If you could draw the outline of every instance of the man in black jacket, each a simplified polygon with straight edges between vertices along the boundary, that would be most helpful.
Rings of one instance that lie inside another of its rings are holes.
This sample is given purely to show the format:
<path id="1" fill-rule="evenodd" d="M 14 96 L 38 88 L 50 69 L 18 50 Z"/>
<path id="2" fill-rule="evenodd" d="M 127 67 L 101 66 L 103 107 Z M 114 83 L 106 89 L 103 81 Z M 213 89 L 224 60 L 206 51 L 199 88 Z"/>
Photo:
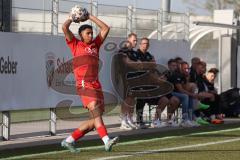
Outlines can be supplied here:
<path id="1" fill-rule="evenodd" d="M 203 103 L 209 105 L 209 106 L 210 107 L 205 110 L 200 110 L 202 112 L 209 122 L 218 124 L 223 122 L 222 120 L 216 119 L 216 115 L 218 115 L 220 114 L 219 101 L 219 97 L 214 87 L 206 78 L 204 74 L 205 74 L 206 70 L 206 63 L 204 62 L 200 62 L 197 64 L 196 73 L 197 73 L 196 80 L 195 79 L 198 89 L 198 99 Z M 199 112 L 199 110 L 196 111 L 195 112 L 196 116 L 200 117 Z"/>
<path id="2" fill-rule="evenodd" d="M 179 104 L 179 100 L 175 97 L 170 94 L 166 96 L 156 95 L 152 96 L 146 95 L 146 97 L 137 98 L 136 110 L 137 114 L 137 121 L 140 128 L 144 128 L 143 117 L 143 110 L 145 103 L 148 103 L 148 105 L 157 105 L 156 111 L 153 123 L 152 124 L 153 127 L 158 127 L 156 128 L 162 127 L 167 125 L 166 123 L 162 123 L 161 120 L 161 113 L 165 108 L 167 106 L 169 107 L 168 112 L 169 118 L 177 108 Z M 137 51 L 139 59 L 142 63 L 151 63 L 156 64 L 154 57 L 148 52 L 149 44 L 149 39 L 145 37 L 141 39 L 140 43 L 139 48 Z M 165 77 L 160 76 L 157 70 L 156 71 L 156 66 L 153 66 L 153 74 L 155 74 L 157 78 L 163 80 L 161 79 Z M 152 79 L 149 76 L 149 81 L 145 84 L 151 84 Z M 149 70 L 145 70 L 146 73 Z M 144 85 L 142 88 L 144 89 Z M 155 68 L 155 73 L 154 71 Z"/>

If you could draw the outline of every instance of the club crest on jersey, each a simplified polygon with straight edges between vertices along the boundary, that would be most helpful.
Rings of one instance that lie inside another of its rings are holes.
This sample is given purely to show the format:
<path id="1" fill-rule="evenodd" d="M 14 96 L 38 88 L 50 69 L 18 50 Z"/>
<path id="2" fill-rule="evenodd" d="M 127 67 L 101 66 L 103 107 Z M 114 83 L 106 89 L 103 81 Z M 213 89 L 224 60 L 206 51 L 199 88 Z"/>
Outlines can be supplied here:
<path id="1" fill-rule="evenodd" d="M 95 55 L 96 57 L 97 53 L 97 49 L 95 47 L 89 48 L 91 47 L 86 47 L 85 50 L 87 54 Z"/>

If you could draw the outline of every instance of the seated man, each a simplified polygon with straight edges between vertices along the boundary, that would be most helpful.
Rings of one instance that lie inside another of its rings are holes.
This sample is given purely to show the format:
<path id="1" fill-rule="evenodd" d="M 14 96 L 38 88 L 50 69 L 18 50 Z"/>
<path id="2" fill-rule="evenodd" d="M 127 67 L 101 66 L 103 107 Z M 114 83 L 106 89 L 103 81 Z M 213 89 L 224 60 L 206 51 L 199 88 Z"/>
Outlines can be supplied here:
<path id="1" fill-rule="evenodd" d="M 145 38 L 142 38 L 140 44 L 140 49 L 136 52 L 132 51 L 132 49 L 130 53 L 128 48 L 127 50 L 122 49 L 115 57 L 118 63 L 114 63 L 118 71 L 119 75 L 121 75 L 120 79 L 122 79 L 123 87 L 123 98 L 124 100 L 122 104 L 122 108 L 131 108 L 129 112 L 126 113 L 130 115 L 130 117 L 133 112 L 133 107 L 135 104 L 135 99 L 141 97 L 143 98 L 156 97 L 159 95 L 163 95 L 171 91 L 173 87 L 170 83 L 160 80 L 156 73 L 155 74 L 157 65 L 152 55 L 147 51 L 149 46 L 149 39 Z M 120 129 L 124 129 L 126 122 L 130 125 L 131 124 L 136 125 L 132 123 L 129 123 L 134 121 L 122 121 Z M 137 109 L 137 114 L 138 113 L 138 107 Z M 127 118 L 128 120 L 128 115 Z"/>
<path id="2" fill-rule="evenodd" d="M 143 108 L 146 102 L 147 103 L 150 105 L 158 105 L 156 109 L 157 109 L 156 113 L 154 126 L 159 127 L 160 127 L 160 117 L 161 113 L 168 104 L 169 108 L 169 115 L 173 113 L 178 106 L 179 102 L 177 98 L 170 95 L 168 95 L 169 97 L 164 96 L 160 96 L 161 95 L 159 92 L 159 96 L 158 96 L 154 96 L 158 98 L 153 98 L 150 96 L 145 97 L 147 98 L 137 98 L 136 110 L 137 114 L 137 122 L 140 128 L 144 128 L 145 127 L 143 123 Z M 146 62 L 150 62 L 155 63 L 155 60 L 153 56 L 148 52 L 149 44 L 149 39 L 147 38 L 142 38 L 140 43 L 139 48 L 137 51 L 140 61 L 144 63 Z M 158 73 L 155 72 L 157 79 L 162 80 L 164 80 L 160 77 L 159 77 Z M 151 78 L 149 78 L 149 81 L 151 81 Z"/>
<path id="3" fill-rule="evenodd" d="M 198 118 L 197 117 L 197 122 L 200 124 L 209 124 L 209 122 L 217 124 L 222 123 L 223 123 L 223 121 L 218 119 L 216 119 L 215 115 L 220 115 L 219 101 L 219 97 L 216 92 L 214 86 L 213 88 L 213 84 L 210 83 L 204 75 L 206 70 L 206 63 L 204 62 L 200 62 L 197 64 L 196 71 L 197 75 L 195 80 L 198 88 L 198 99 L 203 103 L 209 105 L 209 107 L 204 109 L 200 109 L 202 108 L 196 110 L 195 113 Z M 208 73 L 207 75 L 210 79 L 210 74 L 212 73 Z M 201 115 L 202 112 L 202 117 Z"/>
<path id="4" fill-rule="evenodd" d="M 197 65 L 200 61 L 200 58 L 196 57 L 193 57 L 191 60 L 190 74 L 189 72 L 190 76 L 190 80 L 192 83 L 191 79 L 192 80 L 196 79 L 196 74 L 197 76 L 196 69 Z"/>
<path id="5" fill-rule="evenodd" d="M 206 75 L 207 76 L 204 76 L 205 83 L 207 86 L 210 92 L 213 93 L 217 94 L 217 91 L 214 85 L 215 81 L 216 78 L 219 71 L 217 68 L 213 68 L 209 69 Z"/>
<path id="6" fill-rule="evenodd" d="M 184 127 L 188 127 L 197 126 L 197 125 L 193 120 L 193 111 L 194 99 L 197 99 L 197 94 L 195 93 L 194 92 L 196 88 L 196 84 L 192 83 L 189 82 L 189 67 L 188 63 L 183 61 L 183 62 L 180 63 L 179 67 L 179 71 L 173 71 L 172 75 L 168 77 L 168 80 L 172 83 L 174 84 L 174 92 L 171 94 L 179 98 L 182 105 L 182 116 L 183 122 L 180 124 Z M 177 62 L 173 62 L 171 63 L 175 63 Z"/>
<path id="7" fill-rule="evenodd" d="M 210 90 L 208 91 L 216 95 L 218 94 L 217 91 L 217 90 L 214 85 L 215 84 L 215 80 L 219 71 L 217 68 L 213 68 L 209 69 L 206 75 L 205 77 L 204 75 L 205 84 L 206 84 L 208 89 Z M 222 113 L 223 113 L 223 111 L 221 107 L 221 105 L 219 105 L 219 112 L 222 114 L 218 114 L 217 113 L 216 118 L 222 120 L 224 116 Z"/>
<path id="8" fill-rule="evenodd" d="M 121 79 L 123 85 L 121 87 L 117 87 L 123 93 L 121 96 L 123 101 L 121 107 L 122 116 L 122 120 L 120 128 L 121 129 L 129 130 L 138 128 L 137 127 L 133 121 L 133 115 L 135 104 L 135 99 L 136 97 L 134 89 L 138 87 L 139 86 L 134 84 L 144 85 L 148 83 L 142 76 L 141 78 L 142 74 L 146 76 L 147 71 L 156 68 L 156 64 L 154 60 L 151 55 L 147 54 L 146 53 L 146 57 L 143 56 L 139 54 L 139 49 L 138 52 L 134 51 L 133 49 L 136 45 L 137 39 L 136 34 L 132 33 L 128 35 L 128 40 L 126 44 L 123 48 L 119 50 L 118 54 L 114 56 L 114 67 L 116 71 L 112 73 L 117 73 L 114 83 L 117 82 L 116 86 L 118 86 L 120 82 L 119 82 Z M 143 38 L 141 41 L 140 49 L 144 52 L 148 49 L 149 44 L 149 40 L 147 38 Z M 141 60 L 145 58 L 146 58 L 151 62 L 146 64 L 141 61 Z"/>

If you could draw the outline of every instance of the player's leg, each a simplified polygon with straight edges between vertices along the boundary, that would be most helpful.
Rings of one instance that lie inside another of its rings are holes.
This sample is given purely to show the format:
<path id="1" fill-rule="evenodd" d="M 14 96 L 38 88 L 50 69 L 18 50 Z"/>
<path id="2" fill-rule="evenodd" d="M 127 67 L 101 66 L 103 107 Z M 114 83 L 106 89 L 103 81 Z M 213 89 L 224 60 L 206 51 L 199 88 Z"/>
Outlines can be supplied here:
<path id="1" fill-rule="evenodd" d="M 145 100 L 143 99 L 139 99 L 141 98 L 137 99 L 136 108 L 137 118 L 137 122 L 138 124 L 142 124 L 143 122 L 143 111 L 145 103 Z"/>
<path id="2" fill-rule="evenodd" d="M 134 97 L 130 96 L 129 96 L 127 97 L 126 97 L 121 106 L 122 110 L 122 119 L 120 128 L 123 129 L 130 130 L 134 128 L 136 127 L 130 125 L 128 122 L 129 120 L 130 122 L 131 114 L 131 110 L 134 109 L 135 101 Z"/>
<path id="3" fill-rule="evenodd" d="M 160 97 L 160 98 L 157 102 L 157 106 L 154 119 L 152 125 L 151 123 L 152 127 L 158 128 L 166 126 L 166 123 L 164 122 L 162 122 L 161 114 L 162 112 L 169 103 L 169 101 L 167 97 L 163 96 L 164 97 Z"/>
<path id="4" fill-rule="evenodd" d="M 170 97 L 169 98 L 169 104 L 167 110 L 167 117 L 169 125 L 173 126 L 174 127 L 178 126 L 178 125 L 173 117 L 174 112 L 178 109 L 180 102 L 180 101 L 177 97 L 173 96 L 172 96 Z"/>
<path id="5" fill-rule="evenodd" d="M 134 129 L 138 128 L 137 127 L 134 123 L 133 117 L 134 113 L 134 105 L 132 105 L 131 107 L 130 105 L 129 115 L 128 113 L 127 120 L 128 124 Z"/>
<path id="6" fill-rule="evenodd" d="M 134 124 L 133 117 L 135 105 L 135 98 L 134 97 L 130 97 L 129 102 L 128 101 L 129 106 L 127 107 L 129 107 L 129 111 L 127 117 L 127 122 L 130 126 L 132 129 L 136 129 L 138 127 Z"/>
<path id="7" fill-rule="evenodd" d="M 72 152 L 78 152 L 80 151 L 76 149 L 74 145 L 76 141 L 77 141 L 81 138 L 87 133 L 93 130 L 94 126 L 94 120 L 92 119 L 85 121 L 81 124 L 79 128 L 78 128 L 70 135 L 65 139 L 64 139 L 61 144 L 63 148 L 64 147 L 68 149 Z"/>
<path id="8" fill-rule="evenodd" d="M 172 116 L 178 107 L 179 107 L 180 101 L 177 97 L 173 96 L 169 99 L 168 114 L 168 119 L 171 119 L 172 117 Z"/>
<path id="9" fill-rule="evenodd" d="M 155 115 L 155 119 L 161 119 L 161 114 L 162 112 L 169 103 L 169 101 L 167 97 L 164 96 L 160 98 L 158 102 Z"/>
<path id="10" fill-rule="evenodd" d="M 116 137 L 112 139 L 109 138 L 106 127 L 103 121 L 102 116 L 104 110 L 103 106 L 103 102 L 93 101 L 89 103 L 87 107 L 88 107 L 90 115 L 90 119 L 91 117 L 94 121 L 94 126 L 96 129 L 100 137 L 104 143 L 106 152 L 107 151 L 111 151 L 113 145 L 117 143 L 118 139 L 118 137 Z"/>

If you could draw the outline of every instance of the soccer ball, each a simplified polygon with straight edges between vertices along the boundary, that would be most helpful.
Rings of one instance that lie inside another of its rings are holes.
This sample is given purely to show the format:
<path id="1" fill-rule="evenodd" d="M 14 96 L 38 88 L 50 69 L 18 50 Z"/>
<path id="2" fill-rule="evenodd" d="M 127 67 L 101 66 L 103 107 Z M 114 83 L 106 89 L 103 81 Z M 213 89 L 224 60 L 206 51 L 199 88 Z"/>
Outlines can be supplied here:
<path id="1" fill-rule="evenodd" d="M 83 8 L 77 5 L 75 6 L 71 9 L 71 15 L 73 22 L 77 23 L 86 21 L 87 19 L 88 21 L 89 15 L 89 14 L 87 10 L 85 9 L 87 8 Z"/>

